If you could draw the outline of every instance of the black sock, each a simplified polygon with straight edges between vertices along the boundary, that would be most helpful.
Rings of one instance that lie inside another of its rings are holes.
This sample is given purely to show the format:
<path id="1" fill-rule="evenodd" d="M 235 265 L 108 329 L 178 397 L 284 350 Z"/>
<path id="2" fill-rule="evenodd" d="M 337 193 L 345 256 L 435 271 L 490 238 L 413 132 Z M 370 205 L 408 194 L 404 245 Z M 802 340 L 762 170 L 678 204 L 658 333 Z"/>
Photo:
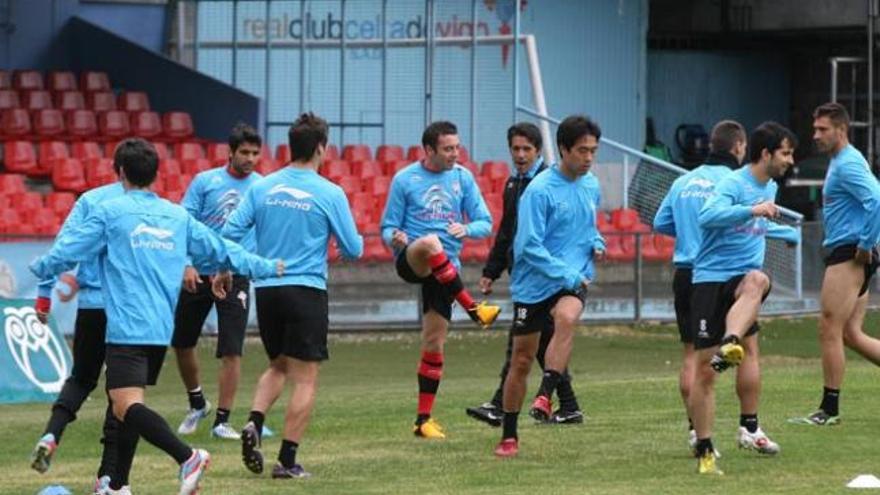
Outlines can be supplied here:
<path id="1" fill-rule="evenodd" d="M 60 443 L 61 437 L 67 425 L 71 422 L 75 420 L 76 416 L 62 406 L 54 405 L 44 434 L 50 433 L 54 436 L 56 443 Z"/>
<path id="2" fill-rule="evenodd" d="M 103 425 L 103 434 L 101 440 L 103 447 L 101 461 L 97 475 L 98 478 L 106 475 L 113 479 L 117 468 L 117 457 L 118 439 L 122 425 L 114 416 L 112 410 L 112 406 L 108 405 L 105 413 L 105 417 Z"/>
<path id="3" fill-rule="evenodd" d="M 206 401 L 201 387 L 199 386 L 192 390 L 187 392 L 189 401 L 190 408 L 194 410 L 204 409 L 206 405 Z"/>
<path id="4" fill-rule="evenodd" d="M 759 425 L 758 422 L 758 418 L 757 414 L 742 414 L 740 417 L 740 426 L 745 428 L 751 433 L 755 433 L 757 430 Z"/>
<path id="5" fill-rule="evenodd" d="M 253 422 L 256 428 L 258 435 L 262 435 L 262 431 L 265 419 L 265 414 L 255 410 L 250 411 L 248 421 Z"/>
<path id="6" fill-rule="evenodd" d="M 224 423 L 228 423 L 231 412 L 229 409 L 218 408 L 216 412 L 215 421 L 213 426 L 216 427 L 216 426 Z"/>
<path id="7" fill-rule="evenodd" d="M 559 382 L 557 386 L 556 392 L 559 399 L 560 407 L 559 409 L 563 411 L 571 412 L 580 410 L 574 391 L 571 385 L 571 381 L 570 376 L 566 373 Z"/>
<path id="8" fill-rule="evenodd" d="M 820 407 L 824 412 L 830 416 L 837 416 L 839 413 L 839 400 L 840 390 L 823 387 L 823 398 Z"/>
<path id="9" fill-rule="evenodd" d="M 107 473 L 111 478 L 110 488 L 118 491 L 121 487 L 129 484 L 129 476 L 138 443 L 140 437 L 134 425 L 123 422 L 117 424 L 118 428 L 116 435 L 115 450 L 111 444 L 110 447 L 111 451 L 108 455 L 114 456 L 115 467 L 111 473 Z M 108 449 L 108 445 L 105 443 L 104 449 Z"/>
<path id="10" fill-rule="evenodd" d="M 696 448 L 698 457 L 702 456 L 707 453 L 713 453 L 714 449 L 712 443 L 711 438 L 707 438 L 703 439 L 698 439 Z"/>
<path id="11" fill-rule="evenodd" d="M 554 370 L 545 370 L 539 390 L 539 395 L 543 395 L 550 398 L 556 390 L 558 385 L 562 379 L 562 375 L 558 372 Z"/>
<path id="12" fill-rule="evenodd" d="M 500 409 L 502 408 L 503 398 L 503 386 L 504 382 L 503 379 L 501 383 L 496 390 L 490 402 L 497 408 Z"/>
<path id="13" fill-rule="evenodd" d="M 691 418 L 689 416 L 688 418 L 688 431 L 693 430 L 695 429 Z"/>
<path id="14" fill-rule="evenodd" d="M 183 464 L 192 456 L 193 450 L 178 438 L 170 428 L 165 420 L 158 414 L 143 404 L 135 404 L 130 406 L 125 416 L 124 423 L 126 427 L 130 427 L 151 444 L 173 457 L 178 464 Z"/>
<path id="15" fill-rule="evenodd" d="M 284 439 L 280 448 L 278 456 L 278 460 L 284 467 L 288 469 L 292 468 L 295 464 L 297 451 L 299 444 L 295 442 Z"/>
<path id="16" fill-rule="evenodd" d="M 518 438 L 517 431 L 517 427 L 519 412 L 509 412 L 505 411 L 503 415 L 503 439 L 513 438 L 516 439 Z"/>
<path id="17" fill-rule="evenodd" d="M 72 375 L 65 382 L 53 406 L 50 418 L 46 427 L 45 433 L 50 433 L 54 435 L 56 443 L 60 443 L 61 437 L 67 425 L 76 420 L 76 413 L 94 389 L 95 385 L 91 383 L 82 382 Z"/>

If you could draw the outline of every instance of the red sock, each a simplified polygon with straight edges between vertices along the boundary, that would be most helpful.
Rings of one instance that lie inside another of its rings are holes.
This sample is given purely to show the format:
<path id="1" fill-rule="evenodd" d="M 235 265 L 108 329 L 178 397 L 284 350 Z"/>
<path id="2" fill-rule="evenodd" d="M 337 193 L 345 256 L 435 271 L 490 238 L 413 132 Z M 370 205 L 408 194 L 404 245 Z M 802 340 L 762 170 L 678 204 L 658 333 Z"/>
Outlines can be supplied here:
<path id="1" fill-rule="evenodd" d="M 449 260 L 445 252 L 443 251 L 429 257 L 429 264 L 432 270 L 432 274 L 437 281 L 446 288 L 449 292 L 462 307 L 467 310 L 474 307 L 475 303 L 471 295 L 464 287 L 455 265 Z"/>
<path id="2" fill-rule="evenodd" d="M 418 383 L 419 387 L 418 406 L 417 413 L 420 419 L 426 419 L 431 416 L 433 405 L 442 375 L 443 359 L 443 354 L 427 351 L 423 351 L 418 371 Z"/>

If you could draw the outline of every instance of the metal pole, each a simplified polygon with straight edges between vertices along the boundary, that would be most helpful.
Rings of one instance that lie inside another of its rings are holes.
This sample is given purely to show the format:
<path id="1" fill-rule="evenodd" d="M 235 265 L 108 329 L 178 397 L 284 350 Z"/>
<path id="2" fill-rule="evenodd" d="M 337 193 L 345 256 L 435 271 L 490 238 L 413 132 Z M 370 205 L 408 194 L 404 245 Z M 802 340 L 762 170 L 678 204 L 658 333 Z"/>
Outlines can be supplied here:
<path id="1" fill-rule="evenodd" d="M 195 1 L 194 5 L 195 7 L 194 17 L 195 17 L 194 29 L 193 38 L 193 68 L 198 70 L 199 39 L 199 1 Z"/>
<path id="2" fill-rule="evenodd" d="M 799 223 L 796 227 L 798 234 L 798 241 L 795 247 L 795 290 L 797 299 L 801 299 L 803 295 L 803 229 L 803 225 Z"/>
<path id="3" fill-rule="evenodd" d="M 433 0 L 426 0 L 425 7 L 426 28 L 424 34 L 426 38 L 425 65 L 425 90 L 424 113 L 426 127 L 432 120 L 433 62 L 434 37 L 433 28 Z"/>
<path id="4" fill-rule="evenodd" d="M 184 11 L 185 7 L 185 3 L 179 1 L 176 5 L 177 13 L 177 41 L 176 45 L 177 55 L 176 59 L 179 63 L 183 63 L 184 37 L 185 37 L 185 16 Z"/>
<path id="5" fill-rule="evenodd" d="M 549 116 L 546 103 L 535 37 L 532 35 L 524 35 L 527 58 L 529 61 L 529 71 L 533 94 L 536 110 L 545 116 Z M 544 142 L 543 151 L 544 161 L 549 164 L 555 162 L 554 142 L 551 135 L 550 126 L 548 120 L 541 118 L 538 124 L 541 130 L 542 138 Z M 514 46 L 518 46 L 518 39 L 514 38 Z"/>
<path id="6" fill-rule="evenodd" d="M 344 109 L 345 109 L 345 51 L 346 47 L 345 42 L 345 8 L 346 0 L 341 0 L 341 14 L 340 51 L 340 85 L 339 96 L 340 116 L 339 120 L 342 125 L 340 132 L 340 146 L 344 146 L 346 141 L 345 125 L 346 121 Z M 330 32 L 328 27 L 328 38 Z"/>
<path id="7" fill-rule="evenodd" d="M 628 199 L 628 190 L 627 183 L 629 175 L 629 161 L 628 154 L 624 153 L 623 156 L 623 167 L 622 190 L 622 196 L 623 208 L 629 208 Z"/>
<path id="8" fill-rule="evenodd" d="M 232 60 L 232 75 L 231 82 L 232 86 L 237 86 L 237 61 L 238 49 L 237 40 L 238 42 L 237 32 L 238 6 L 239 0 L 233 0 L 232 30 L 233 55 Z"/>
<path id="9" fill-rule="evenodd" d="M 471 62 L 470 121 L 470 131 L 469 148 L 472 158 L 476 151 L 476 141 L 477 129 L 476 125 L 477 103 L 477 81 L 476 72 L 477 68 L 476 59 L 477 43 L 476 45 L 477 17 L 477 0 L 472 0 L 471 13 L 472 36 L 471 55 Z"/>
<path id="10" fill-rule="evenodd" d="M 306 111 L 305 106 L 305 100 L 306 69 L 305 46 L 306 31 L 305 8 L 305 0 L 300 0 L 300 9 L 301 31 L 299 53 L 300 57 L 299 78 L 299 113 L 303 113 Z"/>
<path id="11" fill-rule="evenodd" d="M 642 263 L 641 240 L 641 233 L 635 233 L 635 250 L 634 273 L 635 290 L 634 301 L 634 320 L 638 323 L 641 319 L 641 305 L 643 296 L 642 293 Z"/>
<path id="12" fill-rule="evenodd" d="M 268 123 L 271 119 L 270 110 L 270 89 L 271 67 L 271 31 L 270 27 L 271 17 L 271 0 L 266 0 L 265 17 L 266 32 L 265 49 L 264 93 L 265 116 L 266 120 L 263 124 L 263 133 L 265 142 L 269 142 L 269 127 Z"/>
<path id="13" fill-rule="evenodd" d="M 382 0 L 382 12 L 381 16 L 382 42 L 381 75 L 381 117 L 382 127 L 381 134 L 382 144 L 386 143 L 386 137 L 387 101 L 386 93 L 387 91 L 387 32 L 386 27 L 387 21 L 386 17 L 387 11 L 387 0 Z"/>
<path id="14" fill-rule="evenodd" d="M 831 102 L 837 102 L 837 81 L 838 63 L 836 59 L 831 59 Z"/>
<path id="15" fill-rule="evenodd" d="M 518 83 L 519 75 L 519 48 L 520 26 L 520 18 L 521 0 L 514 0 L 514 32 L 512 56 L 513 88 L 513 120 L 516 121 L 519 105 Z"/>

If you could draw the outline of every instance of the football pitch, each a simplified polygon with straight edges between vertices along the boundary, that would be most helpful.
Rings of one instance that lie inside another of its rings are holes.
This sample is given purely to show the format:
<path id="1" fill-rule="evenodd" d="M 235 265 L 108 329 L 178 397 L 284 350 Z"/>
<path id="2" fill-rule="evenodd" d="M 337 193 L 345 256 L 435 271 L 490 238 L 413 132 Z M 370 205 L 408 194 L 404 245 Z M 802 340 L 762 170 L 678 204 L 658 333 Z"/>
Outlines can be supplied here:
<path id="1" fill-rule="evenodd" d="M 299 450 L 298 459 L 313 475 L 311 479 L 278 481 L 252 474 L 241 465 L 239 443 L 212 439 L 209 435 L 211 416 L 189 440 L 192 445 L 208 449 L 214 458 L 202 486 L 205 494 L 461 494 L 567 493 L 626 494 L 687 493 L 844 493 L 846 482 L 862 472 L 880 475 L 880 446 L 877 442 L 880 370 L 850 353 L 841 400 L 842 424 L 826 428 L 786 424 L 786 417 L 809 414 L 818 404 L 822 386 L 815 318 L 766 321 L 760 334 L 763 377 L 761 425 L 783 450 L 774 458 L 735 448 L 734 440 L 739 414 L 731 370 L 723 374 L 718 381 L 715 444 L 722 455 L 718 466 L 727 473 L 721 477 L 700 477 L 687 447 L 687 431 L 677 386 L 680 346 L 674 326 L 604 327 L 591 325 L 580 329 L 571 363 L 575 389 L 588 420 L 582 426 L 536 426 L 525 413 L 520 416 L 520 455 L 513 459 L 495 459 L 492 451 L 501 433 L 466 416 L 463 409 L 489 399 L 497 383 L 506 343 L 506 331 L 453 331 L 447 346 L 445 372 L 433 414 L 448 430 L 445 442 L 415 439 L 410 431 L 415 412 L 418 333 L 343 334 L 331 336 L 331 359 L 323 366 L 315 414 Z M 98 391 L 84 406 L 77 421 L 69 426 L 49 472 L 41 476 L 29 468 L 29 454 L 48 418 L 49 404 L 0 406 L 0 494 L 30 495 L 51 482 L 65 485 L 74 493 L 89 493 L 100 454 L 99 436 L 105 407 L 104 395 Z M 132 492 L 138 495 L 177 493 L 177 468 L 171 459 L 141 440 L 132 473 Z M 147 390 L 147 401 L 176 428 L 188 404 L 170 353 L 158 386 Z M 230 421 L 239 428 L 245 421 L 255 382 L 266 361 L 258 341 L 250 341 L 246 349 L 242 386 Z M 200 344 L 205 390 L 210 401 L 216 401 L 214 340 L 204 338 Z M 267 417 L 267 425 L 277 432 L 282 429 L 285 394 Z M 281 441 L 277 435 L 262 444 L 270 470 Z M 875 334 L 880 317 L 871 313 L 865 327 Z M 533 369 L 527 398 L 533 395 L 540 378 Z"/>

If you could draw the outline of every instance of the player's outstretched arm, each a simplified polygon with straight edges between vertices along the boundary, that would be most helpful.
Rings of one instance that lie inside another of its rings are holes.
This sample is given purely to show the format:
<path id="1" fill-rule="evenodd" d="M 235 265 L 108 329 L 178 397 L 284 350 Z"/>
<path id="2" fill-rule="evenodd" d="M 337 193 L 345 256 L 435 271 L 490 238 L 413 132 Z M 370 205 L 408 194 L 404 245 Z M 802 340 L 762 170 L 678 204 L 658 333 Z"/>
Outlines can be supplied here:
<path id="1" fill-rule="evenodd" d="M 356 226 L 349 204 L 344 192 L 338 190 L 332 197 L 332 202 L 330 210 L 330 223 L 331 231 L 337 240 L 342 256 L 346 259 L 353 260 L 361 257 L 363 254 L 364 243 L 363 238 L 358 232 Z"/>
<path id="2" fill-rule="evenodd" d="M 721 229 L 731 227 L 747 221 L 753 216 L 752 207 L 739 204 L 740 192 L 739 184 L 731 178 L 725 178 L 717 185 L 713 196 L 709 198 L 703 206 L 698 217 L 699 227 L 705 229 Z"/>
<path id="3" fill-rule="evenodd" d="M 403 230 L 403 220 L 406 207 L 405 193 L 403 189 L 402 182 L 400 174 L 397 174 L 392 181 L 386 205 L 380 224 L 382 240 L 389 247 L 396 248 L 394 240 L 396 232 Z"/>
<path id="4" fill-rule="evenodd" d="M 104 209 L 97 208 L 76 228 L 75 236 L 70 228 L 70 235 L 59 235 L 48 253 L 31 263 L 29 267 L 32 273 L 41 280 L 47 280 L 71 269 L 76 263 L 93 258 L 106 248 L 107 242 L 105 231 L 106 222 Z"/>

